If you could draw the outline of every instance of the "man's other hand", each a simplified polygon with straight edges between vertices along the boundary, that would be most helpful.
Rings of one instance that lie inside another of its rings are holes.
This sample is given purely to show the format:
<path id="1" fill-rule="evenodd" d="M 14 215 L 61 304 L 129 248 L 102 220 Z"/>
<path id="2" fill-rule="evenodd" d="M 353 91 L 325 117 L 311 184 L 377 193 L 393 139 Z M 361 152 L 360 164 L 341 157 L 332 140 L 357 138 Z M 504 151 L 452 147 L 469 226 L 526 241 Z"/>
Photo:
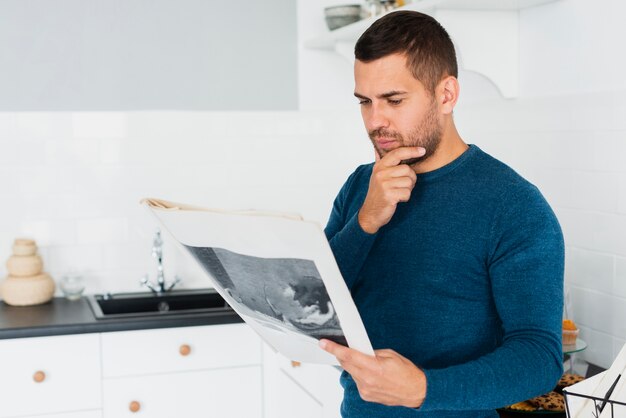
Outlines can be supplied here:
<path id="1" fill-rule="evenodd" d="M 357 386 L 360 395 L 363 400 L 370 402 L 374 402 L 390 406 L 402 406 L 414 408 L 421 406 L 426 395 L 426 377 L 424 372 L 403 356 L 390 349 L 376 350 L 374 356 L 370 356 L 350 348 L 340 345 L 328 340 L 322 339 L 320 343 L 320 347 L 336 357 L 343 368 L 351 375 Z"/>
<path id="2" fill-rule="evenodd" d="M 396 209 L 398 203 L 408 201 L 416 182 L 416 174 L 410 166 L 401 163 L 402 161 L 420 157 L 424 155 L 426 149 L 419 147 L 400 147 L 391 151 L 375 163 L 373 169 L 366 198 L 358 214 L 358 220 L 361 227 L 365 232 L 372 234 L 390 221 Z"/>

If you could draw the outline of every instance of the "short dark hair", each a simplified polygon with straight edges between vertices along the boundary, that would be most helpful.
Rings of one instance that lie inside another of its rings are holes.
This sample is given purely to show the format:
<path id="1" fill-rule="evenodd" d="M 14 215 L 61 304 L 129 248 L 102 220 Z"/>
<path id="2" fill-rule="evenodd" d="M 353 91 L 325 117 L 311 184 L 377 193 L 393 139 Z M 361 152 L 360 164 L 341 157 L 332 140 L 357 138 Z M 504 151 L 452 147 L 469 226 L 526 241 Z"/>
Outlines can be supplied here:
<path id="1" fill-rule="evenodd" d="M 416 79 L 422 83 L 432 95 L 438 83 L 446 76 L 458 77 L 458 68 L 455 49 L 450 36 L 440 23 L 430 16 L 416 11 L 398 11 L 387 14 L 376 21 L 360 36 L 355 46 L 355 59 L 367 63 L 395 53 L 400 53 L 406 55 L 408 68 Z"/>

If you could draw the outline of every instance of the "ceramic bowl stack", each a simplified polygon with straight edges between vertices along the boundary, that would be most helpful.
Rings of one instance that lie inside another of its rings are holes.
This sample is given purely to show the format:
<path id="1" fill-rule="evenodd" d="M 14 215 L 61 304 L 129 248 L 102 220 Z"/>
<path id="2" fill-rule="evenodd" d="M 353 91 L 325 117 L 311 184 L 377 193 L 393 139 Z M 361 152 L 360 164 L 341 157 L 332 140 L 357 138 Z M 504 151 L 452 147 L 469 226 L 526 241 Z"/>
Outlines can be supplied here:
<path id="1" fill-rule="evenodd" d="M 330 30 L 334 30 L 347 25 L 361 20 L 362 16 L 362 8 L 360 4 L 354 4 L 350 5 L 346 5 L 326 7 L 324 10 L 326 23 Z"/>
<path id="2" fill-rule="evenodd" d="M 25 306 L 41 304 L 49 301 L 54 296 L 55 284 L 51 277 L 43 271 L 43 263 L 41 258 L 37 253 L 37 247 L 35 241 L 27 239 L 16 239 L 13 246 L 13 255 L 10 256 L 6 264 L 9 276 L 0 285 L 0 295 L 6 304 L 17 306 Z"/>

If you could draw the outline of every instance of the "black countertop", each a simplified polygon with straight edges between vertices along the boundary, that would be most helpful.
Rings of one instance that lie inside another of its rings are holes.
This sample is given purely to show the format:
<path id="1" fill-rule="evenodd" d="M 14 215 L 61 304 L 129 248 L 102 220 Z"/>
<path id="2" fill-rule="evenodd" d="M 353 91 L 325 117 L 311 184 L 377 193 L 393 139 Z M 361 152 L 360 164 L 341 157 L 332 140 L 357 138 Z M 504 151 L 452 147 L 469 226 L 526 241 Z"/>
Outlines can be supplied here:
<path id="1" fill-rule="evenodd" d="M 132 318 L 96 319 L 86 299 L 82 298 L 76 301 L 71 301 L 64 298 L 55 298 L 46 304 L 24 307 L 14 307 L 0 301 L 0 339 L 62 335 L 148 329 L 239 323 L 244 321 L 233 311 L 206 313 L 157 315 L 150 317 Z"/>

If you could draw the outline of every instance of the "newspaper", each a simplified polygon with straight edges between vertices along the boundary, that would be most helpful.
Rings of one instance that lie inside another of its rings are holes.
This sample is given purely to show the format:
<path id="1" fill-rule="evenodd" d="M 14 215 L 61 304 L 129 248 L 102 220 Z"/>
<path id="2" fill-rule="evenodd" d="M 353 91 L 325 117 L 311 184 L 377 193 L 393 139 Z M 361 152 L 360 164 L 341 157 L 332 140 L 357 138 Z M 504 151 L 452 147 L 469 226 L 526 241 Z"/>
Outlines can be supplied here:
<path id="1" fill-rule="evenodd" d="M 374 353 L 361 318 L 342 277 L 327 240 L 319 224 L 303 220 L 298 215 L 248 211 L 235 212 L 209 209 L 150 198 L 141 201 L 163 227 L 200 266 L 215 289 L 248 325 L 258 333 L 268 345 L 293 361 L 337 365 L 336 358 L 318 347 L 320 338 L 329 339 L 370 355 Z"/>

